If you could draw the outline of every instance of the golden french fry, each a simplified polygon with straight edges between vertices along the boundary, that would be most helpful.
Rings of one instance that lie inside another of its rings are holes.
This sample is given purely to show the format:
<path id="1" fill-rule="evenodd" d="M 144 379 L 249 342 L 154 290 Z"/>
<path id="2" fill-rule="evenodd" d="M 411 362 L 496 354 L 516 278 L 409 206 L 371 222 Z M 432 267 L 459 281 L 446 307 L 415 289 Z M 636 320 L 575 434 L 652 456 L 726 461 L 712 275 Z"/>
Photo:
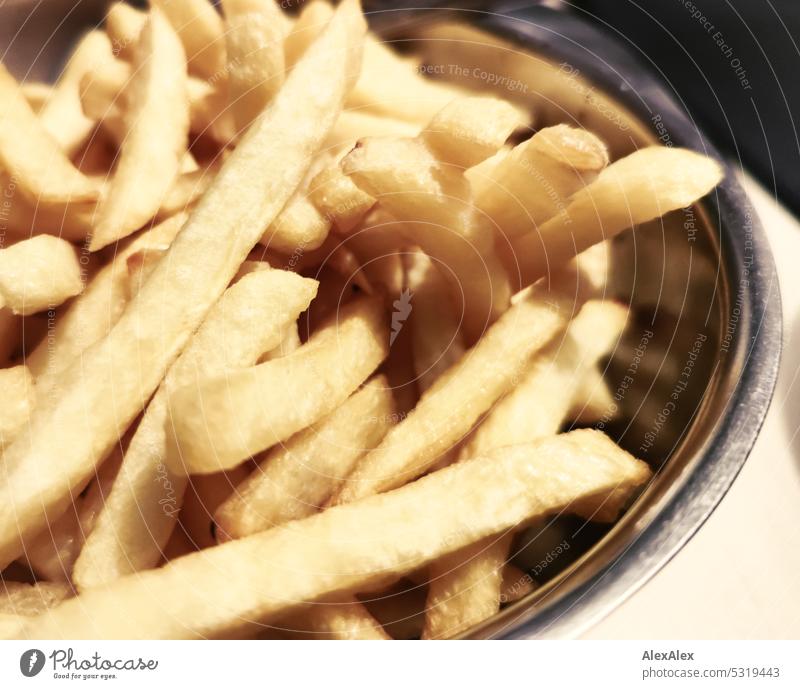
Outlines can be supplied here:
<path id="1" fill-rule="evenodd" d="M 446 281 L 432 263 L 431 259 L 421 252 L 417 251 L 407 255 L 407 274 L 413 309 L 410 314 L 410 323 L 413 339 L 413 357 L 418 388 L 423 393 L 431 387 L 439 377 L 463 356 L 465 349 L 459 329 L 460 324 L 457 316 L 441 296 L 447 289 Z"/>
<path id="2" fill-rule="evenodd" d="M 611 238 L 629 227 L 652 220 L 674 210 L 687 207 L 711 191 L 723 177 L 722 167 L 713 159 L 686 149 L 659 147 L 648 147 L 637 151 L 607 167 L 596 180 L 573 195 L 566 208 L 533 232 L 521 236 L 512 242 L 510 255 L 514 265 L 514 275 L 519 274 L 523 285 L 532 283 L 548 271 L 560 266 L 594 244 Z"/>
<path id="3" fill-rule="evenodd" d="M 124 59 L 132 59 L 134 49 L 139 40 L 143 28 L 147 20 L 147 14 L 125 2 L 114 2 L 109 8 L 105 20 L 105 29 L 112 46 L 114 55 Z"/>
<path id="4" fill-rule="evenodd" d="M 92 530 L 118 472 L 122 458 L 122 449 L 118 445 L 102 464 L 93 478 L 67 511 L 30 543 L 25 544 L 24 560 L 37 577 L 54 582 L 70 582 L 76 561 L 87 537 Z"/>
<path id="5" fill-rule="evenodd" d="M 58 144 L 67 156 L 72 156 L 85 144 L 92 134 L 96 121 L 83 112 L 80 94 L 82 81 L 85 75 L 103 69 L 110 57 L 111 51 L 109 39 L 102 31 L 95 30 L 90 32 L 80 40 L 53 89 L 52 95 L 38 114 L 41 125 L 45 130 Z"/>
<path id="6" fill-rule="evenodd" d="M 151 6 L 160 9 L 168 19 L 183 43 L 190 71 L 202 77 L 219 79 L 225 75 L 226 56 L 225 51 L 225 32 L 222 19 L 212 4 L 206 0 L 152 0 Z"/>
<path id="7" fill-rule="evenodd" d="M 266 453 L 259 465 L 215 513 L 219 539 L 240 538 L 317 512 L 343 481 L 363 454 L 378 444 L 396 419 L 394 404 L 385 377 L 379 376 L 368 383 L 328 416 Z"/>
<path id="8" fill-rule="evenodd" d="M 260 236 L 303 179 L 311 157 L 331 129 L 359 61 L 358 45 L 366 28 L 357 2 L 344 1 L 323 33 L 297 65 L 268 109 L 253 124 L 225 164 L 164 259 L 111 331 L 86 353 L 92 366 L 73 365 L 61 376 L 62 394 L 37 408 L 26 431 L 4 451 L 4 460 L 11 469 L 0 489 L 0 568 L 20 555 L 23 541 L 37 533 L 68 508 L 70 491 L 82 484 L 150 397 L 170 364 L 223 291 Z"/>
<path id="9" fill-rule="evenodd" d="M 53 87 L 50 83 L 27 81 L 20 85 L 21 90 L 32 110 L 38 115 L 48 100 L 53 94 Z"/>
<path id="10" fill-rule="evenodd" d="M 616 345 L 627 320 L 629 310 L 616 302 L 588 301 L 567 328 L 566 338 L 553 341 L 532 363 L 516 387 L 496 405 L 458 452 L 461 460 L 483 455 L 498 447 L 532 442 L 542 437 L 556 434 L 567 416 L 580 384 L 587 372 L 593 370 L 600 358 Z M 454 553 L 432 565 L 425 633 L 425 638 L 440 638 L 457 635 L 498 612 L 501 601 L 502 569 L 507 560 L 511 539 L 509 534 L 501 538 L 494 537 Z"/>
<path id="11" fill-rule="evenodd" d="M 388 335 L 380 302 L 373 298 L 362 298 L 347 305 L 337 312 L 334 319 L 292 355 L 222 376 L 211 377 L 175 390 L 168 401 L 178 451 L 170 455 L 172 471 L 190 473 L 211 473 L 233 467 L 257 453 L 285 440 L 333 411 L 375 370 L 388 353 Z"/>
<path id="12" fill-rule="evenodd" d="M 40 582 L 33 584 L 2 580 L 0 584 L 0 614 L 15 615 L 22 617 L 33 617 L 47 610 L 55 607 L 60 603 L 74 595 L 72 588 L 68 583 Z"/>
<path id="13" fill-rule="evenodd" d="M 0 388 L 3 392 L 4 402 L 0 415 L 0 450 L 11 443 L 27 421 L 35 405 L 34 381 L 29 369 L 24 364 L 12 367 L 0 369 Z"/>
<path id="14" fill-rule="evenodd" d="M 330 3 L 325 0 L 313 0 L 304 5 L 296 21 L 286 37 L 284 46 L 285 58 L 285 66 L 288 71 L 294 66 L 322 31 L 333 15 L 333 8 Z"/>
<path id="15" fill-rule="evenodd" d="M 285 66 L 284 61 L 284 41 L 285 35 L 281 9 L 271 0 L 223 0 L 222 5 L 225 17 L 227 60 L 227 76 L 230 104 L 237 132 L 242 133 L 270 101 L 283 83 Z"/>
<path id="16" fill-rule="evenodd" d="M 277 629 L 287 632 L 291 638 L 339 640 L 389 640 L 390 638 L 381 625 L 369 612 L 365 607 L 353 599 L 339 599 L 331 601 L 318 601 L 307 605 L 299 612 L 279 621 L 276 625 Z"/>
<path id="17" fill-rule="evenodd" d="M 447 164 L 466 169 L 474 166 L 495 155 L 515 129 L 529 123 L 520 119 L 520 111 L 508 102 L 498 98 L 473 96 L 458 98 L 452 101 L 435 115 L 421 133 L 420 137 L 437 158 Z"/>
<path id="18" fill-rule="evenodd" d="M 336 230 L 342 233 L 349 233 L 369 212 L 375 204 L 375 199 L 363 191 L 347 176 L 342 171 L 337 163 L 321 171 L 310 181 L 308 193 L 309 198 L 320 213 L 332 223 Z"/>
<path id="19" fill-rule="evenodd" d="M 581 425 L 592 425 L 601 421 L 607 422 L 615 418 L 619 405 L 615 402 L 612 392 L 598 369 L 586 373 L 580 382 L 573 398 L 568 417 Z"/>
<path id="20" fill-rule="evenodd" d="M 420 132 L 420 126 L 391 116 L 376 114 L 359 110 L 345 110 L 341 114 L 332 132 L 326 141 L 326 147 L 335 151 L 351 149 L 360 138 L 387 136 L 399 138 L 409 138 L 417 136 Z"/>
<path id="21" fill-rule="evenodd" d="M 4 66 L 0 63 L 0 166 L 30 201 L 37 203 L 63 203 L 96 200 L 100 192 L 100 181 L 85 176 L 73 165 L 54 139 L 48 133 L 27 102 L 16 81 Z"/>
<path id="22" fill-rule="evenodd" d="M 483 214 L 483 222 L 495 227 L 500 249 L 507 249 L 508 242 L 516 237 L 535 232 L 540 225 L 565 208 L 571 195 L 594 179 L 608 163 L 608 154 L 605 144 L 590 132 L 565 125 L 558 125 L 540 130 L 531 138 L 515 147 L 496 164 L 481 183 L 476 198 L 476 204 Z"/>
<path id="23" fill-rule="evenodd" d="M 189 209 L 205 192 L 210 186 L 218 170 L 216 166 L 209 166 L 181 174 L 177 177 L 170 188 L 161 200 L 157 215 L 165 218 Z"/>
<path id="24" fill-rule="evenodd" d="M 89 248 L 95 251 L 129 234 L 142 226 L 155 215 L 178 174 L 188 141 L 189 119 L 186 74 L 186 58 L 179 39 L 159 9 L 152 9 L 143 30 L 141 39 L 134 52 L 133 75 L 124 92 L 126 133 L 110 185 L 98 205 L 96 222 Z"/>
<path id="25" fill-rule="evenodd" d="M 200 377 L 254 364 L 260 355 L 279 344 L 287 324 L 294 322 L 301 311 L 305 310 L 316 292 L 317 282 L 286 271 L 264 270 L 245 275 L 224 293 L 181 355 L 171 367 L 158 391 L 150 402 L 131 440 L 117 480 L 76 564 L 73 579 L 80 589 L 105 584 L 126 574 L 151 567 L 157 563 L 174 527 L 186 484 L 185 476 L 171 472 L 167 467 L 168 429 L 174 419 L 170 419 L 167 404 L 171 391 Z"/>
<path id="26" fill-rule="evenodd" d="M 54 308 L 82 291 L 83 285 L 80 263 L 74 246 L 65 240 L 49 235 L 40 235 L 0 250 L 0 306 L 6 306 L 16 314 L 27 315 Z"/>
<path id="27" fill-rule="evenodd" d="M 298 192 L 292 197 L 272 224 L 264 233 L 259 242 L 270 249 L 287 254 L 291 254 L 296 251 L 309 251 L 320 247 L 329 233 L 331 226 L 331 219 L 322 214 L 303 192 Z"/>
<path id="28" fill-rule="evenodd" d="M 603 504 L 608 513 L 620 510 L 651 475 L 647 466 L 624 452 L 598 431 L 577 431 L 533 444 L 502 448 L 485 457 L 454 465 L 390 493 L 326 511 L 303 520 L 180 558 L 161 568 L 121 579 L 113 585 L 85 593 L 32 620 L 19 633 L 28 639 L 223 637 L 244 632 L 257 624 L 272 621 L 300 602 L 378 587 L 452 551 L 530 520 L 582 504 L 581 514 Z M 219 606 L 218 591 L 226 591 L 225 606 Z"/>
<path id="29" fill-rule="evenodd" d="M 460 171 L 439 162 L 420 139 L 375 139 L 364 139 L 342 162 L 343 171 L 393 216 L 402 222 L 402 227 L 408 238 L 434 259 L 436 266 L 448 280 L 452 301 L 457 312 L 463 309 L 463 327 L 468 340 L 472 343 L 507 308 L 510 297 L 510 287 L 507 276 L 494 252 L 492 231 L 475 223 L 469 183 Z"/>
<path id="30" fill-rule="evenodd" d="M 400 486 L 422 474 L 467 433 L 478 418 L 509 390 L 527 366 L 531 356 L 543 347 L 567 323 L 572 305 L 559 297 L 545 293 L 535 293 L 510 308 L 485 334 L 483 338 L 446 372 L 423 395 L 415 409 L 387 434 L 380 446 L 365 456 L 334 498 L 332 504 L 345 503 Z"/>
<path id="31" fill-rule="evenodd" d="M 135 237 L 123 248 L 118 251 L 110 263 L 102 268 L 88 283 L 85 289 L 63 313 L 59 314 L 47 338 L 27 356 L 26 363 L 35 377 L 38 390 L 43 390 L 58 382 L 60 375 L 89 347 L 106 335 L 120 317 L 131 295 L 127 259 L 139 252 L 151 250 L 165 251 L 186 221 L 186 215 L 176 215 Z"/>

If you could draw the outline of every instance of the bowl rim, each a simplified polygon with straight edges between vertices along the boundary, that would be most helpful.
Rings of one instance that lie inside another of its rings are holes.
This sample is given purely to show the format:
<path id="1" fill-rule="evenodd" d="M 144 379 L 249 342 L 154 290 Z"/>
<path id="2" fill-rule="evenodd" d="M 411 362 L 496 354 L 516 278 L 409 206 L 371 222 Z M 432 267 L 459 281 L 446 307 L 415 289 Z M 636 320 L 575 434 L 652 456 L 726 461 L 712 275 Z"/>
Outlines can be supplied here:
<path id="1" fill-rule="evenodd" d="M 749 318 L 740 320 L 735 337 L 737 346 L 744 356 L 738 378 L 716 426 L 708 432 L 704 450 L 690 475 L 624 552 L 566 594 L 542 606 L 529 618 L 488 633 L 490 637 L 512 639 L 573 637 L 595 625 L 650 580 L 693 537 L 725 496 L 749 455 L 765 419 L 775 389 L 782 346 L 782 310 L 776 269 L 764 228 L 737 177 L 735 168 L 707 139 L 652 70 L 610 34 L 575 14 L 536 5 L 504 14 L 471 12 L 469 25 L 551 61 L 563 61 L 578 68 L 586 81 L 627 109 L 633 117 L 654 131 L 649 123 L 654 112 L 658 113 L 674 145 L 698 150 L 719 160 L 725 169 L 725 179 L 716 190 L 714 203 L 700 202 L 717 227 L 720 257 L 733 286 L 740 283 L 729 268 L 743 266 L 746 258 L 741 242 L 737 242 L 736 229 L 746 225 L 753 231 L 749 286 L 742 294 Z M 487 635 L 482 625 L 467 635 L 473 638 Z M 603 60 L 592 59 L 593 53 L 603 55 Z"/>

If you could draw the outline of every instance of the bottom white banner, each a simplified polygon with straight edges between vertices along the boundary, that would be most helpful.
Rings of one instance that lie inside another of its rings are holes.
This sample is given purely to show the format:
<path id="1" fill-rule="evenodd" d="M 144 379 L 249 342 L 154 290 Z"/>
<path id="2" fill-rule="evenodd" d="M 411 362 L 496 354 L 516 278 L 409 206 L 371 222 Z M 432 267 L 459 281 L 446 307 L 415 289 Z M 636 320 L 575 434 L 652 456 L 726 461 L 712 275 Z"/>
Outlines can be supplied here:
<path id="1" fill-rule="evenodd" d="M 28 642 L 0 641 L 0 687 L 102 684 L 117 687 L 185 687 L 190 682 L 227 689 L 242 681 L 260 686 L 283 685 L 353 687 L 426 687 L 440 681 L 445 686 L 472 687 L 495 687 L 504 682 L 538 687 L 586 682 L 595 687 L 663 686 L 695 683 L 699 686 L 800 687 L 800 642 L 780 641 L 717 642 L 657 641 L 584 642 L 576 641 L 434 642 L 423 643 L 244 641 L 214 642 Z"/>

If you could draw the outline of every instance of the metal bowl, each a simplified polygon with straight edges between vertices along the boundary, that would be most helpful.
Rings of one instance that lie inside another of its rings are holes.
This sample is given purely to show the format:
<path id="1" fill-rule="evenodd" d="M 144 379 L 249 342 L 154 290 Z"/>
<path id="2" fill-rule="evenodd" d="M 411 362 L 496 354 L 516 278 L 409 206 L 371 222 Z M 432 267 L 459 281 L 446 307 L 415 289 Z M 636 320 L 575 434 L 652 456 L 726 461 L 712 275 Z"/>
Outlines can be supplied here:
<path id="1" fill-rule="evenodd" d="M 765 417 L 777 375 L 781 343 L 781 311 L 776 273 L 763 230 L 730 165 L 724 183 L 700 204 L 624 233 L 614 241 L 612 295 L 630 304 L 633 314 L 622 343 L 608 362 L 604 374 L 615 396 L 615 408 L 598 424 L 630 452 L 648 461 L 657 473 L 652 483 L 613 528 L 562 517 L 520 535 L 513 561 L 529 572 L 534 571 L 542 587 L 469 633 L 468 637 L 559 637 L 579 635 L 639 588 L 689 540 L 721 500 L 744 463 Z M 602 135 L 615 159 L 650 143 L 689 147 L 719 158 L 673 93 L 617 41 L 573 15 L 537 7 L 506 15 L 472 11 L 381 11 L 370 16 L 375 26 L 399 48 L 423 55 L 429 74 L 499 93 L 534 110 L 539 127 L 560 122 L 576 123 Z M 28 3 L 13 0 L 0 9 L 0 54 L 18 75 L 33 78 L 53 77 L 78 34 L 101 19 L 103 2 L 54 3 L 32 12 Z"/>

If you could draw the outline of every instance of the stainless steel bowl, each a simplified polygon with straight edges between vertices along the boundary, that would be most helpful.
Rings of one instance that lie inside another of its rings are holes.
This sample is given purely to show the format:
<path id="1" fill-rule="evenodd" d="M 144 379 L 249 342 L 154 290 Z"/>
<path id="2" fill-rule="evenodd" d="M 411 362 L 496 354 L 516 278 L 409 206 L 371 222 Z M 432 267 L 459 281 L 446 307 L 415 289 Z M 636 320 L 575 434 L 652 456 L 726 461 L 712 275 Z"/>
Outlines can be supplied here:
<path id="1" fill-rule="evenodd" d="M 776 380 L 781 344 L 780 296 L 773 261 L 759 221 L 729 165 L 725 182 L 700 204 L 621 235 L 614 243 L 614 295 L 630 304 L 634 315 L 623 340 L 604 371 L 616 398 L 617 414 L 602 424 L 606 432 L 657 469 L 655 480 L 615 526 L 608 528 L 565 518 L 522 534 L 515 549 L 515 562 L 528 570 L 535 569 L 543 586 L 470 633 L 471 637 L 573 637 L 593 624 L 641 586 L 687 542 L 718 504 L 739 472 L 763 422 Z M 432 75 L 495 91 L 535 110 L 538 127 L 559 122 L 577 123 L 603 136 L 615 158 L 651 143 L 689 147 L 719 158 L 673 94 L 621 44 L 573 15 L 540 8 L 528 8 L 508 15 L 469 11 L 382 11 L 371 15 L 376 27 L 400 48 L 421 54 Z M 50 4 L 31 13 L 29 3 L 13 0 L 0 8 L 0 53 L 16 73 L 34 78 L 55 75 L 68 47 L 87 26 L 98 23 L 104 2 Z"/>

